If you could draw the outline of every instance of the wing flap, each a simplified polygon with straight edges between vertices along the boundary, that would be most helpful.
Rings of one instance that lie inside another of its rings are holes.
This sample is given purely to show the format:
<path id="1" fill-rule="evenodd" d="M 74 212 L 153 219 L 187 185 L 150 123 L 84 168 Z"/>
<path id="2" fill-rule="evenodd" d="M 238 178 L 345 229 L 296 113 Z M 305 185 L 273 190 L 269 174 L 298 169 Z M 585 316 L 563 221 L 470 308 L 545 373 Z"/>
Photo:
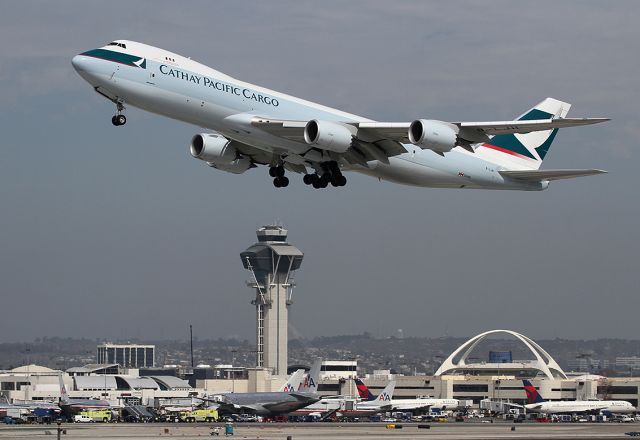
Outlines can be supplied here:
<path id="1" fill-rule="evenodd" d="M 559 170 L 529 170 L 507 171 L 501 171 L 499 172 L 503 177 L 531 182 L 535 182 L 557 180 L 607 173 L 606 171 L 597 169 L 563 169 Z"/>
<path id="2" fill-rule="evenodd" d="M 280 120 L 257 117 L 251 119 L 251 125 L 271 134 L 275 136 L 300 142 L 304 142 L 304 131 L 307 121 L 285 120 Z"/>

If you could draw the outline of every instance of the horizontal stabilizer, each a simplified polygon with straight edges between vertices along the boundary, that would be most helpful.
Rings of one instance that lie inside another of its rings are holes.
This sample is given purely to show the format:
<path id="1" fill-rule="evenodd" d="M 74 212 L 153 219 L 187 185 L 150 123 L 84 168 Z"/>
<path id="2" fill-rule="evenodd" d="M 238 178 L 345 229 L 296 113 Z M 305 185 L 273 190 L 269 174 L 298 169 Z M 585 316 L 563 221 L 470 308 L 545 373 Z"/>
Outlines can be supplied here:
<path id="1" fill-rule="evenodd" d="M 572 178 L 607 173 L 603 170 L 593 169 L 566 169 L 564 170 L 528 170 L 506 171 L 500 171 L 500 174 L 505 177 L 530 182 L 535 182 L 556 180 Z"/>

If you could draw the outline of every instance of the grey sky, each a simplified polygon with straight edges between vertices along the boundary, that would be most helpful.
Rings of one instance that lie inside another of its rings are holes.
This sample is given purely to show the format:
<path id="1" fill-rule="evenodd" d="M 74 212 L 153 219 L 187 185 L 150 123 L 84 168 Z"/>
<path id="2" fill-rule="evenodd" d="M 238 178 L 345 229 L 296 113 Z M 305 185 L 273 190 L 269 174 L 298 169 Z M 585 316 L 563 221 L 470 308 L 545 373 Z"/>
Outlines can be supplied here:
<path id="1" fill-rule="evenodd" d="M 466 335 L 492 328 L 511 328 L 536 338 L 638 337 L 638 194 L 637 185 L 639 125 L 638 49 L 640 4 L 636 2 L 120 2 L 3 2 L 0 18 L 0 129 L 3 135 L 0 151 L 0 341 L 28 340 L 42 335 L 76 335 L 101 338 L 186 338 L 190 322 L 199 337 L 231 336 L 254 337 L 253 306 L 238 253 L 254 242 L 256 226 L 280 220 L 290 229 L 290 240 L 307 254 L 298 275 L 291 323 L 302 337 L 367 331 L 384 336 L 402 327 L 406 335 Z M 561 131 L 545 163 L 546 168 L 604 168 L 609 175 L 558 182 L 542 193 L 440 190 L 403 187 L 350 173 L 348 187 L 316 192 L 295 177 L 287 190 L 276 190 L 262 167 L 237 176 L 213 170 L 188 156 L 187 145 L 197 128 L 129 108 L 126 127 L 111 127 L 112 104 L 96 95 L 70 66 L 71 56 L 118 38 L 138 40 L 189 56 L 241 79 L 379 120 L 407 121 L 420 117 L 450 120 L 491 120 L 512 118 L 549 95 L 574 103 L 570 116 L 611 116 L 612 123 Z"/>

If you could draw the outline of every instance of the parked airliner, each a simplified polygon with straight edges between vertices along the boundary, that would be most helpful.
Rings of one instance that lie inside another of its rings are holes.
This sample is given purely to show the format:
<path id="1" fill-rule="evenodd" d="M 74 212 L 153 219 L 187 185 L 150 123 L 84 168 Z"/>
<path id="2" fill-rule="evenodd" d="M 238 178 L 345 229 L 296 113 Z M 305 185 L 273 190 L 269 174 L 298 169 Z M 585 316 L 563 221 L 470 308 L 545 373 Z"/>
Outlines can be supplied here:
<path id="1" fill-rule="evenodd" d="M 547 401 L 541 396 L 536 388 L 527 380 L 522 380 L 527 397 L 527 403 L 525 407 L 528 411 L 549 414 L 556 414 L 591 413 L 595 414 L 604 413 L 634 413 L 637 409 L 629 402 L 621 400 L 587 400 L 565 401 Z"/>
<path id="2" fill-rule="evenodd" d="M 460 405 L 459 399 L 449 399 L 425 397 L 418 397 L 414 399 L 392 399 L 387 403 L 390 404 L 393 411 L 411 411 L 415 413 L 428 411 L 434 409 L 443 410 L 458 409 Z M 371 392 L 361 379 L 354 379 L 359 396 L 361 398 L 366 401 L 374 401 L 376 398 Z"/>
<path id="3" fill-rule="evenodd" d="M 525 190 L 532 191 L 547 189 L 549 181 L 602 173 L 598 169 L 539 170 L 559 128 L 601 123 L 607 118 L 566 118 L 571 104 L 551 98 L 545 99 L 515 120 L 486 122 L 450 122 L 422 118 L 409 122 L 378 122 L 238 80 L 191 59 L 166 50 L 133 41 L 116 40 L 100 48 L 89 50 L 72 58 L 72 66 L 98 93 L 115 104 L 117 110 L 111 122 L 118 127 L 126 123 L 125 104 L 211 130 L 192 136 L 190 154 L 217 169 L 238 174 L 261 165 L 267 165 L 275 187 L 286 187 L 289 183 L 285 170 L 303 174 L 303 183 L 318 188 L 345 186 L 347 180 L 342 171 L 354 171 L 401 184 L 428 187 Z"/>

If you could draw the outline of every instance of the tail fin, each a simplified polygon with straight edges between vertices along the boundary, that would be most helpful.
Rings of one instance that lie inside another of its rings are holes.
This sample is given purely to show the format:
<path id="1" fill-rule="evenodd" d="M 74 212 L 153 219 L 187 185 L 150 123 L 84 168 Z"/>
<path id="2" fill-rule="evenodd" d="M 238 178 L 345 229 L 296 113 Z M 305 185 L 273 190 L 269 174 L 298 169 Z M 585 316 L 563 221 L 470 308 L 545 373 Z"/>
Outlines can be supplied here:
<path id="1" fill-rule="evenodd" d="M 524 389 L 526 393 L 527 397 L 527 404 L 540 403 L 545 402 L 545 399 L 538 393 L 537 389 L 533 386 L 529 380 L 523 380 Z"/>
<path id="2" fill-rule="evenodd" d="M 360 398 L 366 401 L 372 401 L 376 399 L 376 398 L 370 391 L 366 385 L 360 379 L 356 378 L 357 379 L 354 379 L 358 393 Z"/>
<path id="3" fill-rule="evenodd" d="M 303 369 L 298 369 L 290 376 L 285 384 L 280 388 L 280 392 L 292 392 L 296 390 L 300 385 L 302 381 L 305 370 Z"/>
<path id="4" fill-rule="evenodd" d="M 63 402 L 69 401 L 68 400 L 68 396 L 67 392 L 63 379 L 62 374 L 59 375 L 60 393 L 61 397 L 60 401 Z"/>
<path id="5" fill-rule="evenodd" d="M 387 403 L 391 401 L 393 396 L 396 381 L 390 381 L 377 397 L 376 400 L 381 403 L 387 402 Z"/>
<path id="6" fill-rule="evenodd" d="M 305 378 L 300 385 L 299 391 L 305 392 L 313 394 L 317 394 L 321 368 L 322 360 L 318 358 L 314 363 L 311 368 L 308 375 L 307 374 Z"/>
<path id="7" fill-rule="evenodd" d="M 515 169 L 539 169 L 559 129 L 555 128 L 547 131 L 538 131 L 522 134 L 502 134 L 494 136 L 481 146 L 503 153 L 500 161 Z M 535 120 L 565 118 L 570 108 L 571 104 L 551 98 L 547 98 L 516 119 L 519 120 Z"/>

